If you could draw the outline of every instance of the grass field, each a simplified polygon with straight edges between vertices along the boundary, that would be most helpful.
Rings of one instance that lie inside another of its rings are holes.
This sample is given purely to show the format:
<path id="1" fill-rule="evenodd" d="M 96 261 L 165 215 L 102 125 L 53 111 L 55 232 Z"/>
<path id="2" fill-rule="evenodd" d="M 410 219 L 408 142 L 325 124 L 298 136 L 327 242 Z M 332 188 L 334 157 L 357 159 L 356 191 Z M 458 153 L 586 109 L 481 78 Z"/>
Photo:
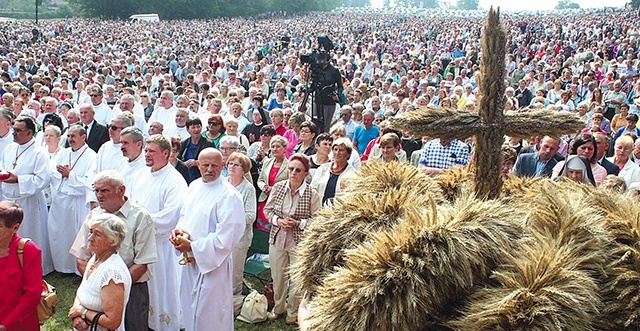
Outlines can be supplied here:
<path id="1" fill-rule="evenodd" d="M 76 290 L 80 283 L 81 279 L 75 275 L 61 274 L 55 272 L 46 276 L 45 279 L 52 285 L 56 287 L 59 299 L 56 314 L 46 321 L 40 330 L 47 331 L 61 331 L 72 330 L 71 322 L 67 319 L 67 313 L 73 302 L 75 296 Z M 284 318 L 271 322 L 267 322 L 256 324 L 251 324 L 235 321 L 235 330 L 248 331 L 256 331 L 297 330 L 297 327 L 291 326 L 285 324 Z M 258 288 L 259 284 L 251 279 L 246 279 L 247 283 L 254 288 Z M 244 289 L 248 294 L 248 289 Z"/>

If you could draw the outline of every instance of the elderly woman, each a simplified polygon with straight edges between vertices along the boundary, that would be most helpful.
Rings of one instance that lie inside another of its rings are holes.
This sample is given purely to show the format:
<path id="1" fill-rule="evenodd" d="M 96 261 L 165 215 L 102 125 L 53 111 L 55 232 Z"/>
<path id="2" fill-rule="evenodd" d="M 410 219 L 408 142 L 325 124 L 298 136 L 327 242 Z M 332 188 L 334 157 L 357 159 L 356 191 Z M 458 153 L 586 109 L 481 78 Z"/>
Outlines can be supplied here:
<path id="1" fill-rule="evenodd" d="M 238 120 L 234 118 L 230 117 L 232 118 L 228 118 L 225 120 L 226 132 L 227 136 L 232 136 L 237 137 L 243 149 L 243 151 L 247 151 L 248 150 L 250 146 L 248 138 L 243 134 L 239 132 L 238 133 L 239 124 Z"/>
<path id="2" fill-rule="evenodd" d="M 276 135 L 270 139 L 270 150 L 273 157 L 264 161 L 257 183 L 258 188 L 261 192 L 258 199 L 258 218 L 257 227 L 264 231 L 269 231 L 270 227 L 270 221 L 264 213 L 266 202 L 271 193 L 272 187 L 279 182 L 284 181 L 288 178 L 288 174 L 287 170 L 288 162 L 285 152 L 287 145 L 287 141 L 284 137 Z"/>
<path id="3" fill-rule="evenodd" d="M 633 147 L 634 142 L 632 138 L 628 136 L 623 136 L 616 140 L 614 151 L 614 156 L 607 158 L 608 160 L 617 165 L 620 170 L 618 176 L 624 179 L 626 184 L 627 188 L 633 183 L 640 182 L 640 167 L 633 162 L 630 157 Z"/>
<path id="4" fill-rule="evenodd" d="M 84 330 L 93 324 L 97 324 L 99 330 L 113 330 L 124 331 L 124 311 L 129 298 L 131 283 L 131 278 L 128 268 L 117 252 L 126 234 L 127 229 L 123 220 L 112 214 L 105 213 L 97 215 L 88 222 L 90 233 L 88 239 L 88 249 L 93 254 L 86 267 L 82 282 L 78 288 L 73 306 L 69 310 L 69 317 L 72 321 L 75 329 Z"/>
<path id="5" fill-rule="evenodd" d="M 595 185 L 599 185 L 603 182 L 607 175 L 607 170 L 597 163 L 597 143 L 593 135 L 589 133 L 584 133 L 575 137 L 570 144 L 569 155 L 579 155 L 590 161 L 590 167 L 589 171 L 593 174 Z M 552 178 L 559 176 L 561 174 L 565 161 L 560 161 L 553 169 Z"/>
<path id="6" fill-rule="evenodd" d="M 209 116 L 206 130 L 202 134 L 202 136 L 212 143 L 216 147 L 214 148 L 219 148 L 219 142 L 222 137 L 226 136 L 226 127 L 223 118 L 220 114 L 213 114 Z"/>
<path id="7" fill-rule="evenodd" d="M 294 284 L 289 282 L 288 268 L 295 262 L 297 245 L 302 238 L 307 223 L 317 212 L 321 205 L 321 198 L 316 189 L 308 185 L 305 180 L 309 174 L 310 164 L 308 157 L 302 154 L 293 154 L 290 159 L 288 165 L 288 180 L 279 182 L 274 185 L 265 207 L 265 215 L 272 225 L 269 240 L 269 260 L 273 282 L 275 304 L 273 309 L 267 316 L 269 320 L 274 320 L 286 313 L 286 324 L 293 324 L 297 323 L 297 313 L 301 298 L 295 294 Z"/>
<path id="8" fill-rule="evenodd" d="M 40 330 L 37 312 L 37 308 L 42 292 L 42 268 L 41 264 L 42 254 L 40 248 L 32 241 L 25 242 L 18 236 L 17 232 L 22 223 L 24 214 L 22 209 L 17 203 L 6 201 L 0 201 L 0 271 L 0 298 L 0 330 L 9 330 L 32 331 Z M 22 266 L 17 258 L 19 245 L 23 245 Z"/>
<path id="9" fill-rule="evenodd" d="M 256 218 L 256 213 L 257 209 L 256 202 L 256 192 L 252 184 L 247 180 L 245 175 L 251 170 L 251 160 L 245 155 L 239 152 L 234 152 L 228 156 L 226 165 L 228 172 L 227 181 L 230 183 L 239 191 L 243 198 L 246 220 L 245 232 L 237 245 L 232 251 L 233 271 L 233 295 L 242 295 L 244 264 L 248 250 L 251 244 L 253 236 L 253 224 Z"/>
<path id="10" fill-rule="evenodd" d="M 299 134 L 300 142 L 293 148 L 293 153 L 300 153 L 304 154 L 308 156 L 315 154 L 316 152 L 314 141 L 317 133 L 317 129 L 315 124 L 309 121 L 305 121 L 300 125 L 300 129 Z"/>
<path id="11" fill-rule="evenodd" d="M 61 118 L 58 114 L 52 113 L 44 115 L 43 122 L 43 128 L 47 129 L 47 127 L 52 125 L 56 126 L 60 129 L 61 135 L 64 131 L 64 127 L 63 122 Z M 44 131 L 39 131 L 36 135 L 35 139 L 38 145 L 43 147 L 47 147 L 44 140 Z M 63 146 L 66 140 L 62 141 Z"/>
<path id="12" fill-rule="evenodd" d="M 301 124 L 306 121 L 306 117 L 305 117 L 304 113 L 298 112 L 294 112 L 289 119 L 288 129 L 283 136 L 288 142 L 288 147 L 286 151 L 287 157 L 291 155 L 295 146 L 300 142 L 300 134 Z"/>
<path id="13" fill-rule="evenodd" d="M 352 150 L 352 145 L 347 138 L 339 138 L 334 140 L 332 145 L 333 161 L 322 165 L 316 171 L 312 181 L 311 186 L 315 188 L 322 199 L 323 204 L 331 202 L 337 193 L 341 192 L 342 188 L 342 180 L 349 175 L 354 173 L 356 169 L 348 163 Z"/>
<path id="14" fill-rule="evenodd" d="M 595 182 L 591 171 L 590 162 L 587 158 L 579 155 L 569 155 L 567 159 L 562 168 L 562 170 L 559 176 L 554 179 L 556 180 L 569 179 L 580 183 L 589 184 L 595 186 Z"/>
<path id="15" fill-rule="evenodd" d="M 379 143 L 380 154 L 376 156 L 371 156 L 370 159 L 380 163 L 383 163 L 397 161 L 406 161 L 406 153 L 404 160 L 400 160 L 396 154 L 401 148 L 400 145 L 400 140 L 397 134 L 391 132 L 383 134 L 380 138 Z"/>
<path id="16" fill-rule="evenodd" d="M 330 133 L 334 141 L 340 138 L 346 138 L 346 129 L 342 124 L 338 124 L 331 127 Z M 354 167 L 357 170 L 359 170 L 361 165 L 361 160 L 360 155 L 356 149 L 352 149 L 352 151 L 348 161 L 350 165 Z M 332 152 L 330 155 L 330 158 L 333 158 Z"/>
<path id="17" fill-rule="evenodd" d="M 284 114 L 282 110 L 278 108 L 271 111 L 269 115 L 270 116 L 271 122 L 275 130 L 277 135 L 283 135 L 283 137 L 287 130 L 287 128 L 283 125 L 284 123 Z"/>

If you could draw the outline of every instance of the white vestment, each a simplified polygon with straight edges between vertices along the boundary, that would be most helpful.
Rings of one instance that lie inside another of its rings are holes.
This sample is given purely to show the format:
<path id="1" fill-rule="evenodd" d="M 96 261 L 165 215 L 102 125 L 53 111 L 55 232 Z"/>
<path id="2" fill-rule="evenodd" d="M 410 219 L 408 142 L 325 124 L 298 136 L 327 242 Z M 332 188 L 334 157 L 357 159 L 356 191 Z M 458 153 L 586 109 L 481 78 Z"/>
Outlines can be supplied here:
<path id="1" fill-rule="evenodd" d="M 151 123 L 153 121 L 158 121 L 167 127 L 175 123 L 175 114 L 177 109 L 175 105 L 168 109 L 161 106 L 159 106 L 154 110 L 147 123 Z"/>
<path id="2" fill-rule="evenodd" d="M 136 159 L 130 162 L 126 162 L 119 167 L 118 172 L 123 175 L 125 182 L 126 192 L 127 196 L 131 196 L 129 192 L 133 186 L 133 182 L 135 181 L 138 171 L 146 167 L 145 156 L 144 157 L 144 150 Z M 147 171 L 150 169 L 146 169 Z"/>
<path id="3" fill-rule="evenodd" d="M 14 139 L 11 130 L 5 135 L 6 136 L 0 137 L 0 156 L 4 150 L 9 144 L 13 143 Z M 3 196 L 1 186 L 0 187 L 0 197 L 2 197 Z"/>
<path id="4" fill-rule="evenodd" d="M 181 266 L 180 294 L 186 331 L 232 331 L 234 326 L 231 252 L 243 236 L 245 225 L 244 203 L 240 194 L 226 179 L 220 177 L 211 183 L 204 183 L 201 178 L 190 184 L 186 199 L 189 203 L 184 205 L 178 227 L 190 234 L 192 253 L 196 263 Z"/>
<path id="5" fill-rule="evenodd" d="M 187 189 L 183 176 L 169 163 L 164 167 L 152 173 L 150 167 L 137 172 L 138 176 L 133 182 L 130 192 L 131 200 L 141 205 L 150 213 L 156 229 L 156 244 L 158 251 L 158 262 L 148 266 L 153 276 L 149 282 L 149 305 L 150 309 L 149 322 L 149 327 L 156 331 L 175 331 L 180 329 L 180 305 L 178 291 L 178 260 L 174 252 L 175 250 L 169 240 L 170 233 L 176 226 Z"/>
<path id="6" fill-rule="evenodd" d="M 114 111 L 114 110 L 110 108 L 104 100 L 101 104 L 97 105 L 93 105 L 95 112 L 94 120 L 99 123 L 103 125 L 108 126 L 111 124 L 111 120 L 117 115 Z"/>
<path id="7" fill-rule="evenodd" d="M 121 149 L 121 143 L 114 144 L 113 140 L 109 140 L 102 145 L 98 151 L 96 161 L 96 172 L 100 172 L 106 170 L 117 170 L 128 161 L 123 155 Z"/>
<path id="8" fill-rule="evenodd" d="M 5 149 L 0 160 L 0 169 L 8 171 L 18 176 L 18 183 L 10 183 L 2 182 L 1 186 L 4 200 L 12 201 L 20 205 L 24 212 L 23 221 L 18 231 L 19 236 L 32 239 L 42 250 L 42 258 L 43 276 L 53 271 L 53 264 L 48 240 L 47 217 L 47 207 L 43 190 L 50 184 L 49 158 L 47 151 L 36 144 L 34 138 L 29 141 L 22 145 L 11 143 Z"/>
<path id="9" fill-rule="evenodd" d="M 175 136 L 179 136 L 184 140 L 185 140 L 190 138 L 190 134 L 187 130 L 186 126 L 182 128 L 178 128 L 176 125 L 172 125 L 167 128 L 163 131 L 163 135 L 164 135 L 170 138 Z"/>
<path id="10" fill-rule="evenodd" d="M 51 206 L 48 217 L 48 223 L 49 241 L 55 270 L 64 273 L 73 273 L 77 272 L 76 257 L 68 253 L 77 234 L 90 210 L 86 203 L 87 196 L 92 189 L 93 182 L 96 153 L 86 145 L 74 152 L 70 147 L 64 150 L 57 158 L 57 165 L 69 165 L 72 169 L 68 178 L 63 178 L 54 164 L 51 168 L 51 187 L 54 192 Z"/>

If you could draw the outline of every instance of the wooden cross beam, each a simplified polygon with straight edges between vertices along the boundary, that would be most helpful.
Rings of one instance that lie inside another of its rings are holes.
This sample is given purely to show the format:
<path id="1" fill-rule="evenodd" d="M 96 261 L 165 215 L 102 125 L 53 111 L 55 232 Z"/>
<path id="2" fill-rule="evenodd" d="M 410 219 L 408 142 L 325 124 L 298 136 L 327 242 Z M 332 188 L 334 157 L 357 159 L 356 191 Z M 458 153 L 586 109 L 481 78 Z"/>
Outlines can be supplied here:
<path id="1" fill-rule="evenodd" d="M 503 183 L 500 173 L 502 162 L 501 148 L 505 135 L 521 138 L 526 138 L 537 135 L 558 137 L 563 134 L 575 132 L 584 127 L 584 123 L 573 113 L 550 110 L 528 110 L 503 114 L 505 101 L 504 95 L 506 32 L 500 21 L 499 9 L 490 8 L 481 36 L 482 53 L 479 80 L 479 92 L 476 112 L 441 108 L 429 108 L 408 113 L 400 118 L 391 118 L 391 126 L 417 136 L 429 136 L 446 140 L 456 139 L 463 140 L 472 136 L 476 137 L 474 178 L 476 196 L 481 199 L 493 199 L 498 197 Z"/>

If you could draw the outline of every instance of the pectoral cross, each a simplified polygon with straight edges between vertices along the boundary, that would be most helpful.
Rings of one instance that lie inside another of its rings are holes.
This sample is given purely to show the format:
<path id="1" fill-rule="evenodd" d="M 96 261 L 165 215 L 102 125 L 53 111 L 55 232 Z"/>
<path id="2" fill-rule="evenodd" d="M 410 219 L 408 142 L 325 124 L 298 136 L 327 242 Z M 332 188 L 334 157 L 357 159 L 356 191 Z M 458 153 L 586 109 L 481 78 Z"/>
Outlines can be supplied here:
<path id="1" fill-rule="evenodd" d="M 420 137 L 426 135 L 447 140 L 457 139 L 463 140 L 472 136 L 476 137 L 474 179 L 476 196 L 481 199 L 493 199 L 499 196 L 503 182 L 500 172 L 502 164 L 501 148 L 505 134 L 511 137 L 528 138 L 534 135 L 559 137 L 563 134 L 575 132 L 585 125 L 574 113 L 546 110 L 528 110 L 503 114 L 505 101 L 505 64 L 506 32 L 500 21 L 499 10 L 491 8 L 486 19 L 481 40 L 482 52 L 480 75 L 477 80 L 479 87 L 477 110 L 472 112 L 448 108 L 432 108 L 411 112 L 400 118 L 391 118 L 391 126 Z"/>

